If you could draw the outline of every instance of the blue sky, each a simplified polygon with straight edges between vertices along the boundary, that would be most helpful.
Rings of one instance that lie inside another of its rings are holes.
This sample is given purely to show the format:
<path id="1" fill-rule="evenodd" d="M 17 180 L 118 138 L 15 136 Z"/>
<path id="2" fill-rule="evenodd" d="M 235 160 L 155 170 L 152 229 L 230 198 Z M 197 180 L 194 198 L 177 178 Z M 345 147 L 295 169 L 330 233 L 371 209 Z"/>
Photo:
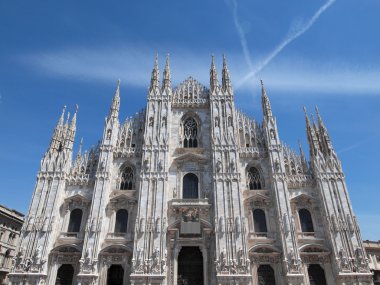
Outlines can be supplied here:
<path id="1" fill-rule="evenodd" d="M 102 134 L 104 121 L 118 79 L 122 79 L 121 92 L 121 120 L 144 107 L 155 51 L 159 53 L 160 66 L 162 70 L 166 53 L 170 53 L 173 84 L 177 84 L 191 75 L 207 86 L 211 54 L 215 54 L 218 70 L 221 71 L 222 53 L 226 54 L 234 88 L 237 107 L 261 121 L 259 78 L 264 80 L 278 124 L 281 139 L 295 148 L 299 138 L 307 150 L 303 110 L 303 105 L 311 112 L 318 105 L 343 165 L 353 206 L 360 222 L 364 239 L 380 239 L 379 187 L 380 155 L 377 147 L 380 136 L 380 55 L 379 16 L 380 2 L 376 0 L 296 0 L 280 1 L 276 0 L 142 1 L 10 1 L 0 0 L 0 203 L 26 213 L 33 190 L 40 161 L 47 148 L 54 127 L 64 104 L 72 113 L 79 104 L 77 140 L 75 150 L 82 136 L 85 149 L 96 143 Z"/>

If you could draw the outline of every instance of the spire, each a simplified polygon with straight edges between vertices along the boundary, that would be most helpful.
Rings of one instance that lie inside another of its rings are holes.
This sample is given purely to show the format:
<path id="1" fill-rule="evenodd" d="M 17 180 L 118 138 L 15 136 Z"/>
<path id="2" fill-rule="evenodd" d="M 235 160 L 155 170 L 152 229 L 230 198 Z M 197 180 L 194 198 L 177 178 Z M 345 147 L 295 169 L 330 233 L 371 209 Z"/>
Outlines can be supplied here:
<path id="1" fill-rule="evenodd" d="M 109 117 L 114 119 L 118 118 L 120 106 L 120 82 L 121 84 L 120 78 L 117 83 L 117 85 L 114 96 L 112 100 L 111 108 L 110 109 L 110 113 Z"/>
<path id="2" fill-rule="evenodd" d="M 159 87 L 159 77 L 158 60 L 158 55 L 156 52 L 155 62 L 151 77 L 151 81 L 149 91 L 152 92 L 153 90 L 157 90 Z"/>
<path id="3" fill-rule="evenodd" d="M 77 160 L 79 160 L 81 156 L 82 149 L 83 143 L 83 136 L 80 141 L 80 143 L 77 155 Z"/>
<path id="4" fill-rule="evenodd" d="M 212 92 L 219 89 L 219 84 L 218 80 L 217 73 L 214 60 L 214 55 L 212 55 L 212 60 L 210 72 L 210 86 L 211 92 Z"/>
<path id="5" fill-rule="evenodd" d="M 263 81 L 261 80 L 260 79 L 262 90 L 262 104 L 263 114 L 265 118 L 274 116 L 272 114 L 271 105 L 268 96 L 267 96 Z"/>
<path id="6" fill-rule="evenodd" d="M 307 114 L 306 107 L 304 107 L 304 111 L 306 123 L 306 129 L 309 146 L 310 152 L 310 156 L 314 156 L 317 154 L 318 146 L 318 139 L 317 139 L 315 130 L 313 126 L 311 126 L 309 119 Z"/>
<path id="7" fill-rule="evenodd" d="M 70 129 L 71 131 L 75 131 L 76 129 L 76 123 L 77 115 L 79 107 L 76 103 L 76 109 L 73 117 L 70 124 Z"/>
<path id="8" fill-rule="evenodd" d="M 167 54 L 165 68 L 163 74 L 162 90 L 163 89 L 167 89 L 165 88 L 171 89 L 171 80 L 170 65 L 170 61 L 169 54 Z"/>
<path id="9" fill-rule="evenodd" d="M 65 124 L 64 125 L 64 129 L 67 130 L 69 125 L 70 116 L 70 112 L 67 113 L 67 118 Z"/>
<path id="10" fill-rule="evenodd" d="M 66 105 L 64 105 L 62 112 L 62 113 L 58 122 L 57 125 L 56 129 L 60 128 L 58 127 L 63 127 L 65 113 L 66 109 Z"/>
<path id="11" fill-rule="evenodd" d="M 301 158 L 301 161 L 304 173 L 307 173 L 308 171 L 308 167 L 304 152 L 301 144 L 300 140 L 298 140 L 299 149 Z"/>
<path id="12" fill-rule="evenodd" d="M 329 156 L 333 150 L 333 148 L 330 137 L 320 114 L 317 105 L 315 108 L 317 115 L 318 120 L 319 136 L 321 143 L 322 144 L 325 151 Z"/>
<path id="13" fill-rule="evenodd" d="M 227 64 L 225 55 L 223 53 L 223 62 L 222 79 L 222 87 L 223 91 L 228 91 L 226 92 L 232 93 L 231 83 L 230 78 L 229 71 L 227 67 Z"/>

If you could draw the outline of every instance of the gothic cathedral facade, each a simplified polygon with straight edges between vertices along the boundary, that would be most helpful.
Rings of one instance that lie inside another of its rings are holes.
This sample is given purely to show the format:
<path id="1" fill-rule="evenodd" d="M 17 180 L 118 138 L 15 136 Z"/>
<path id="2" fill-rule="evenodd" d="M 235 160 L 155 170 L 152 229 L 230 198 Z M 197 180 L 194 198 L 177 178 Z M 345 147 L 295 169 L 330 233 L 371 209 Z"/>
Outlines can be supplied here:
<path id="1" fill-rule="evenodd" d="M 213 57 L 210 72 L 210 85 L 208 89 L 191 77 L 173 89 L 168 57 L 160 83 L 157 57 L 151 76 L 146 108 L 124 122 L 119 121 L 120 97 L 120 81 L 117 86 L 99 144 L 91 150 L 72 155 L 76 129 L 77 110 L 70 121 L 63 112 L 54 131 L 49 147 L 42 160 L 29 212 L 22 230 L 13 269 L 9 276 L 10 284 L 57 285 L 81 284 L 118 285 L 128 284 L 207 285 L 247 284 L 254 285 L 296 285 L 373 284 L 357 221 L 350 202 L 342 168 L 323 121 L 317 110 L 318 122 L 309 119 L 305 109 L 306 129 L 310 153 L 308 162 L 301 147 L 297 152 L 284 145 L 280 140 L 275 117 L 263 83 L 261 97 L 263 121 L 258 122 L 235 109 L 233 91 L 225 58 L 223 62 L 222 79 L 220 85 Z"/>

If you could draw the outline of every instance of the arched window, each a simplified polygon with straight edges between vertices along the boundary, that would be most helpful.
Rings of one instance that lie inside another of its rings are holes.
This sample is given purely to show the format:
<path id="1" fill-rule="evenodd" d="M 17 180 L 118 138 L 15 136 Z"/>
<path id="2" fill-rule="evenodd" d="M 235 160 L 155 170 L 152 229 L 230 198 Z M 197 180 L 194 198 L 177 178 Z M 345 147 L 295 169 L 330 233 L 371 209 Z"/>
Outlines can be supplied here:
<path id="1" fill-rule="evenodd" d="M 120 188 L 120 190 L 133 190 L 134 184 L 134 172 L 132 167 L 128 166 L 126 167 L 125 167 L 121 175 Z"/>
<path id="2" fill-rule="evenodd" d="M 197 124 L 195 120 L 192 118 L 187 118 L 184 122 L 184 147 L 187 148 L 194 148 L 198 147 L 197 136 L 197 132 L 198 132 L 197 128 Z"/>
<path id="3" fill-rule="evenodd" d="M 195 174 L 191 173 L 187 173 L 183 178 L 183 199 L 197 199 L 198 197 L 198 178 Z"/>
<path id="4" fill-rule="evenodd" d="M 70 264 L 62 264 L 59 268 L 57 274 L 55 285 L 71 285 L 73 280 L 74 273 L 74 269 L 72 265 Z"/>
<path id="5" fill-rule="evenodd" d="M 322 267 L 318 264 L 310 264 L 308 268 L 308 272 L 310 285 L 326 285 L 325 273 Z"/>
<path id="6" fill-rule="evenodd" d="M 253 213 L 254 229 L 255 232 L 258 233 L 265 233 L 267 232 L 267 228 L 265 212 L 263 210 L 259 209 L 255 209 L 252 213 Z"/>
<path id="7" fill-rule="evenodd" d="M 274 271 L 270 265 L 260 265 L 257 271 L 258 280 L 258 284 L 261 285 L 276 285 Z"/>
<path id="8" fill-rule="evenodd" d="M 306 209 L 300 209 L 299 212 L 299 216 L 301 228 L 302 232 L 314 232 L 313 224 L 312 219 L 310 212 Z"/>
<path id="9" fill-rule="evenodd" d="M 82 219 L 82 215 L 83 213 L 81 209 L 75 209 L 71 211 L 70 215 L 70 219 L 68 228 L 68 232 L 71 232 L 76 233 L 80 231 L 81 223 Z"/>
<path id="10" fill-rule="evenodd" d="M 116 215 L 115 228 L 114 232 L 117 233 L 125 233 L 127 232 L 128 218 L 128 211 L 124 209 L 121 209 L 117 211 Z"/>
<path id="11" fill-rule="evenodd" d="M 262 181 L 259 171 L 254 167 L 251 167 L 248 172 L 248 179 L 249 189 L 251 190 L 255 190 L 262 189 L 263 184 Z"/>

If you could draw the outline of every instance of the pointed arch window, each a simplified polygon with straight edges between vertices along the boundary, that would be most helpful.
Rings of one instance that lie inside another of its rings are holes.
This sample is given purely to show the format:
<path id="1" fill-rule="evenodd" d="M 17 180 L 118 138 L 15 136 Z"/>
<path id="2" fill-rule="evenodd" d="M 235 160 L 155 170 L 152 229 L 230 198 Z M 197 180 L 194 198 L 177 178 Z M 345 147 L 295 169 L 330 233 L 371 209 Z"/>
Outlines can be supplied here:
<path id="1" fill-rule="evenodd" d="M 269 265 L 260 265 L 257 271 L 258 280 L 258 284 L 261 285 L 276 285 L 275 280 L 275 276 L 273 268 Z"/>
<path id="2" fill-rule="evenodd" d="M 266 233 L 267 231 L 266 217 L 265 212 L 261 209 L 256 209 L 252 211 L 253 216 L 254 226 L 254 231 L 257 233 Z"/>
<path id="3" fill-rule="evenodd" d="M 114 232 L 117 233 L 127 233 L 128 217 L 128 211 L 124 209 L 121 209 L 116 212 L 116 215 L 115 228 Z"/>
<path id="4" fill-rule="evenodd" d="M 312 217 L 310 213 L 307 209 L 300 209 L 299 212 L 299 216 L 301 228 L 302 232 L 314 232 Z"/>
<path id="5" fill-rule="evenodd" d="M 251 190 L 255 190 L 262 189 L 263 184 L 264 184 L 260 174 L 256 167 L 251 167 L 248 172 L 248 179 L 249 189 Z"/>
<path id="6" fill-rule="evenodd" d="M 183 199 L 197 199 L 198 197 L 198 178 L 195 174 L 191 173 L 187 173 L 183 178 Z"/>
<path id="7" fill-rule="evenodd" d="M 318 264 L 310 264 L 308 268 L 308 272 L 310 285 L 326 285 L 325 273 L 322 267 Z"/>
<path id="8" fill-rule="evenodd" d="M 80 230 L 82 219 L 83 213 L 81 209 L 75 209 L 71 211 L 70 216 L 69 224 L 68 228 L 68 232 L 73 233 L 78 233 Z"/>
<path id="9" fill-rule="evenodd" d="M 120 182 L 120 190 L 133 190 L 134 186 L 134 171 L 132 167 L 128 166 L 126 167 L 125 167 L 121 175 Z"/>
<path id="10" fill-rule="evenodd" d="M 198 132 L 198 126 L 194 118 L 187 118 L 184 122 L 184 148 L 197 148 L 198 146 L 197 136 Z"/>

